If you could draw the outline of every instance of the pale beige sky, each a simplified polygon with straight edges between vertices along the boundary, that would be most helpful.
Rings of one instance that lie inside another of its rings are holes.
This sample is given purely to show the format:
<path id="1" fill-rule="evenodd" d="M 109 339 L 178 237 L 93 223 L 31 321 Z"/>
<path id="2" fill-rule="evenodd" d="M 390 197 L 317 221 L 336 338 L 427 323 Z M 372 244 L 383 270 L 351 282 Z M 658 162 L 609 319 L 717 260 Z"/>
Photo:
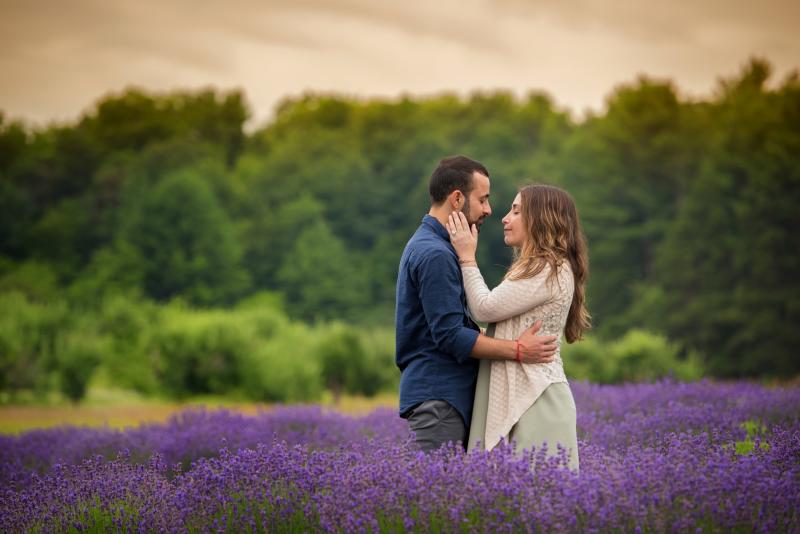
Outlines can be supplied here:
<path id="1" fill-rule="evenodd" d="M 602 109 L 604 99 L 616 85 L 634 80 L 638 74 L 672 79 L 685 94 L 701 96 L 711 93 L 719 76 L 733 76 L 750 56 L 764 57 L 773 64 L 778 79 L 800 66 L 800 0 L 680 0 L 654 2 L 640 0 L 233 0 L 0 0 L 0 111 L 41 125 L 53 120 L 74 120 L 104 94 L 134 85 L 154 91 L 212 86 L 222 89 L 243 88 L 254 114 L 253 125 L 266 121 L 280 98 L 312 90 L 359 96 L 395 97 L 404 93 L 424 95 L 448 90 L 466 94 L 474 90 L 510 89 L 522 95 L 529 90 L 546 90 L 560 105 L 580 114 L 587 109 Z"/>

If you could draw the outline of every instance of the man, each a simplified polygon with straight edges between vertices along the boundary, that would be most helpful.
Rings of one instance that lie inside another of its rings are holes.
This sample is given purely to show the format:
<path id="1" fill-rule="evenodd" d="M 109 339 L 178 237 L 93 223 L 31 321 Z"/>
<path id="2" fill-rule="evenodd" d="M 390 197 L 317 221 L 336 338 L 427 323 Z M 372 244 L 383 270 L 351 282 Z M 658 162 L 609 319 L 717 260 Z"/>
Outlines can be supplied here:
<path id="1" fill-rule="evenodd" d="M 445 226 L 450 213 L 462 211 L 470 224 L 480 226 L 491 213 L 489 173 L 482 164 L 463 156 L 452 156 L 441 160 L 430 178 L 431 209 L 407 244 L 400 261 L 396 291 L 396 362 L 401 371 L 400 394 L 400 415 L 408 420 L 418 446 L 426 452 L 449 442 L 466 444 L 473 403 L 479 359 L 518 360 L 524 363 L 542 363 L 552 361 L 556 348 L 556 336 L 535 336 L 540 324 L 536 324 L 517 340 L 499 340 L 483 335 L 469 315 L 460 266 Z"/>

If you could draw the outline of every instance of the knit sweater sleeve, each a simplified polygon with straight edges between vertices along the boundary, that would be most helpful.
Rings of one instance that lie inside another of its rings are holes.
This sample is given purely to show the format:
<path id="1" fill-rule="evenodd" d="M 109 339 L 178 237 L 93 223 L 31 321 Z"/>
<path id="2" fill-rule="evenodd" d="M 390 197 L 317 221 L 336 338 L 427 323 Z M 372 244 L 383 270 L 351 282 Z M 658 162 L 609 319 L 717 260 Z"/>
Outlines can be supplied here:
<path id="1" fill-rule="evenodd" d="M 492 290 L 488 288 L 478 267 L 472 266 L 462 267 L 462 271 L 469 310 L 475 319 L 482 322 L 498 322 L 521 314 L 552 299 L 554 295 L 548 276 L 550 272 L 550 267 L 546 265 L 542 271 L 533 277 L 520 280 L 505 280 Z"/>

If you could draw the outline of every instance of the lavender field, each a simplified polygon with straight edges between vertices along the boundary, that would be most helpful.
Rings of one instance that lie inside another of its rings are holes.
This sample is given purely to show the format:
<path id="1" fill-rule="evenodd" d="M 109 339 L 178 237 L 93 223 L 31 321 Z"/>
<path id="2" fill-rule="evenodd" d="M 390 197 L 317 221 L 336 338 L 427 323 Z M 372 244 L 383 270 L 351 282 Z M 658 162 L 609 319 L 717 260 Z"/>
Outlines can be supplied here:
<path id="1" fill-rule="evenodd" d="M 561 467 L 559 457 L 548 459 L 541 452 L 517 461 L 508 449 L 469 455 L 452 448 L 426 457 L 409 446 L 406 424 L 391 410 L 379 410 L 362 417 L 351 417 L 311 407 L 287 407 L 252 416 L 222 411 L 185 411 L 164 424 L 151 424 L 124 431 L 67 427 L 0 437 L 0 532 L 122 531 L 179 532 L 499 532 L 716 531 L 800 532 L 800 387 L 767 387 L 744 383 L 665 383 L 600 387 L 580 382 L 572 385 L 577 404 L 581 469 L 579 475 Z"/>

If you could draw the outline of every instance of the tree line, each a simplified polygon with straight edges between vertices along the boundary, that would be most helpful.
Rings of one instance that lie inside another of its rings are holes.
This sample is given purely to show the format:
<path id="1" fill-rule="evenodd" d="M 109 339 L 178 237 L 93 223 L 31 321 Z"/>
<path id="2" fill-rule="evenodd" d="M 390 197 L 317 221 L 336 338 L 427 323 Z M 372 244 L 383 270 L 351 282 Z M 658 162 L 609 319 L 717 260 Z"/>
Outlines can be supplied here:
<path id="1" fill-rule="evenodd" d="M 796 73 L 774 83 L 767 61 L 751 60 L 737 75 L 721 81 L 711 97 L 687 98 L 670 82 L 641 77 L 612 91 L 605 110 L 578 121 L 545 94 L 532 92 L 522 98 L 503 91 L 384 100 L 311 93 L 282 101 L 271 121 L 251 133 L 244 130 L 249 111 L 242 92 L 209 90 L 155 94 L 135 89 L 102 98 L 77 121 L 38 129 L 0 117 L 0 292 L 22 292 L 31 303 L 67 299 L 71 305 L 95 310 L 108 295 L 124 294 L 163 303 L 179 301 L 198 308 L 229 307 L 261 292 L 293 319 L 307 322 L 346 321 L 367 327 L 391 324 L 397 264 L 404 245 L 428 207 L 427 178 L 440 157 L 460 152 L 483 162 L 491 172 L 494 215 L 483 227 L 478 259 L 489 281 L 498 282 L 510 260 L 499 221 L 519 186 L 532 181 L 561 185 L 575 197 L 588 236 L 591 266 L 588 302 L 594 317 L 596 338 L 610 342 L 637 328 L 665 335 L 683 355 L 699 355 L 715 376 L 795 376 L 800 369 L 795 347 L 800 346 L 800 235 L 800 82 Z"/>

